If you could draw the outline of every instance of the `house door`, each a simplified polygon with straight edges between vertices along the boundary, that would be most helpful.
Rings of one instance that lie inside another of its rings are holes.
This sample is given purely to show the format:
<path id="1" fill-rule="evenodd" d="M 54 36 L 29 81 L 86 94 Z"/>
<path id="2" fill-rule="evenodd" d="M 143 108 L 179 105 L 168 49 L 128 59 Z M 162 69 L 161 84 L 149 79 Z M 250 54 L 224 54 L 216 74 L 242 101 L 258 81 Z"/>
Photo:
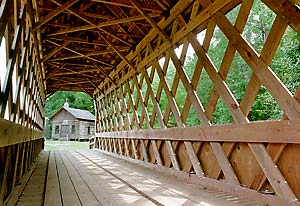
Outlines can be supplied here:
<path id="1" fill-rule="evenodd" d="M 69 130 L 69 125 L 62 125 L 61 128 L 61 133 L 60 137 L 63 139 L 67 139 L 68 138 Z"/>

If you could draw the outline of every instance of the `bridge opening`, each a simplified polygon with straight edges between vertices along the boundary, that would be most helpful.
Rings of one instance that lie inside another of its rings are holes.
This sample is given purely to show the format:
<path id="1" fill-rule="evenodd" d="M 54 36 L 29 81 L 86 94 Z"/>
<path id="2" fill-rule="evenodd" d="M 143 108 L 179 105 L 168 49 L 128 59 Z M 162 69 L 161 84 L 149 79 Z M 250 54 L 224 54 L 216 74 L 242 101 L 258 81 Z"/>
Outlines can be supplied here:
<path id="1" fill-rule="evenodd" d="M 1 44 L 0 71 L 1 89 L 0 98 L 0 182 L 1 188 L 0 203 L 4 202 L 13 192 L 17 182 L 22 179 L 38 155 L 43 149 L 47 111 L 46 99 L 54 98 L 58 91 L 81 91 L 91 96 L 95 109 L 95 136 L 89 139 L 90 148 L 95 151 L 146 166 L 156 171 L 179 177 L 188 182 L 204 186 L 211 185 L 220 190 L 244 197 L 261 200 L 268 205 L 299 205 L 300 188 L 297 176 L 299 172 L 299 132 L 300 104 L 299 100 L 300 30 L 300 13 L 299 2 L 295 0 L 274 1 L 268 0 L 229 0 L 225 1 L 195 0 L 188 1 L 174 0 L 110 0 L 71 1 L 59 0 L 2 0 L 0 8 L 0 40 Z M 65 164 L 64 154 L 57 153 L 58 157 L 47 154 L 40 158 Z M 98 164 L 91 152 L 84 157 L 94 166 Z M 74 153 L 70 158 L 81 159 L 80 153 Z M 164 204 L 151 196 L 153 204 Z M 103 172 L 107 169 L 102 165 L 97 165 Z"/>
<path id="2" fill-rule="evenodd" d="M 83 92 L 58 91 L 53 94 L 47 98 L 46 103 L 45 113 L 46 117 L 45 136 L 46 139 L 59 139 L 57 135 L 61 132 L 60 130 L 62 126 L 67 128 L 64 136 L 68 134 L 68 140 L 78 140 L 87 141 L 89 137 L 95 133 L 94 124 L 90 123 L 87 121 L 95 122 L 95 118 L 94 116 L 95 112 L 94 107 L 94 100 L 87 94 Z M 68 108 L 64 109 L 66 103 Z M 81 134 L 80 130 L 84 130 Z M 55 122 L 53 125 L 53 120 Z"/>

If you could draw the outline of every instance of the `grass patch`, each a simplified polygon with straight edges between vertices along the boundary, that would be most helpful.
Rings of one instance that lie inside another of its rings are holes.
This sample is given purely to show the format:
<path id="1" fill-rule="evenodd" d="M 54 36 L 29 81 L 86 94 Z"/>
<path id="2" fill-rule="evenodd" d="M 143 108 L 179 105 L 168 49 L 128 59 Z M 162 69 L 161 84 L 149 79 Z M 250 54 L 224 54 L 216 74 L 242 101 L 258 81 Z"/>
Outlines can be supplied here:
<path id="1" fill-rule="evenodd" d="M 84 142 L 66 141 L 48 140 L 45 141 L 45 146 L 44 150 L 46 151 L 63 150 L 70 150 L 85 149 L 89 149 L 89 144 L 88 142 Z"/>

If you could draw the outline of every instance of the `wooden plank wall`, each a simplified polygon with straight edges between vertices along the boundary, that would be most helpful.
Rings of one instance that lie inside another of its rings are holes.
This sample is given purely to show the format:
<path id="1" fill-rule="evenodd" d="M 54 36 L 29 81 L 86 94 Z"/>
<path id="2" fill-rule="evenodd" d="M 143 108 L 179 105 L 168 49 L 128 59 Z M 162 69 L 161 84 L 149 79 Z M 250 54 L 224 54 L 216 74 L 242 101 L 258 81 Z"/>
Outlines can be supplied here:
<path id="1" fill-rule="evenodd" d="M 42 82 L 44 73 L 40 62 L 40 54 L 37 34 L 32 32 L 32 26 L 35 10 L 35 5 L 23 0 L 19 1 L 4 0 L 0 2 L 0 43 L 4 44 L 5 54 L 1 53 L 1 55 L 6 55 L 6 62 L 1 62 L 1 68 L 0 91 L 0 206 L 9 196 L 14 187 L 19 183 L 30 167 L 36 157 L 42 149 L 44 144 L 43 133 L 44 121 L 45 91 L 45 86 Z"/>
<path id="2" fill-rule="evenodd" d="M 299 95 L 300 89 L 293 93 L 289 90 L 270 68 L 270 64 L 288 25 L 296 32 L 300 34 L 300 9 L 292 1 L 262 0 L 263 4 L 271 9 L 276 15 L 269 34 L 260 53 L 252 48 L 250 43 L 242 35 L 246 23 L 253 4 L 253 0 L 223 0 L 179 1 L 170 12 L 169 16 L 156 24 L 141 8 L 138 2 L 131 0 L 132 4 L 148 21 L 153 27 L 149 34 L 140 43 L 133 52 L 126 56 L 116 69 L 105 81 L 101 83 L 95 93 L 97 111 L 96 118 L 96 137 L 91 139 L 91 147 L 116 155 L 143 162 L 174 169 L 174 171 L 183 171 L 192 175 L 226 181 L 238 186 L 242 185 L 255 191 L 274 192 L 277 197 L 288 202 L 299 204 L 300 190 L 300 179 L 296 178 L 300 171 L 299 167 L 300 151 L 299 127 L 300 109 Z M 261 86 L 265 87 L 285 114 L 283 120 L 249 122 L 248 116 Z M 251 69 L 252 74 L 242 99 L 238 101 L 225 81 L 234 56 L 238 52 Z M 208 52 L 216 28 L 220 29 L 229 41 L 221 65 L 219 69 L 209 57 Z M 212 125 L 211 121 L 219 98 L 223 101 L 233 118 L 233 123 L 226 125 Z M 213 84 L 213 90 L 208 101 L 207 105 L 203 105 L 196 92 L 200 77 L 205 70 Z M 187 75 L 184 66 L 187 50 L 189 45 L 193 48 L 198 58 L 192 78 Z M 200 125 L 191 127 L 186 126 L 187 117 L 192 107 L 200 121 Z M 186 99 L 184 105 L 178 105 L 176 95 L 179 84 L 183 85 L 186 93 Z M 169 66 L 171 61 L 176 69 L 173 85 L 169 85 L 166 80 Z M 235 24 L 231 23 L 224 14 L 239 6 L 239 11 Z M 205 30 L 205 36 L 202 44 L 197 40 L 196 35 Z M 181 54 L 177 56 L 173 49 L 181 45 L 183 46 Z M 169 104 L 164 109 L 160 103 L 164 96 Z M 189 11 L 190 19 L 184 18 L 180 15 Z M 156 75 L 159 79 L 159 85 L 152 84 Z M 170 123 L 171 115 L 176 121 L 174 128 Z M 160 58 L 164 58 L 164 65 L 159 62 Z M 154 128 L 158 121 L 159 128 Z"/>

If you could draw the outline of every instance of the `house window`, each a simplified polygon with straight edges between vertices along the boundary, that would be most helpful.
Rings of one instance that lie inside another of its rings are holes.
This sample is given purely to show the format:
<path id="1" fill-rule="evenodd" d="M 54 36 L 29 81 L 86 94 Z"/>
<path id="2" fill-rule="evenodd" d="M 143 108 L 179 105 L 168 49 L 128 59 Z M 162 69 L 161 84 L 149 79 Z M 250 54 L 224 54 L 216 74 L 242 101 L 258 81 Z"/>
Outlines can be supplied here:
<path id="1" fill-rule="evenodd" d="M 90 135 L 90 126 L 88 126 L 88 135 Z"/>
<path id="2" fill-rule="evenodd" d="M 75 132 L 75 125 L 72 125 L 71 128 L 71 133 L 74 134 Z"/>
<path id="3" fill-rule="evenodd" d="M 59 126 L 57 124 L 55 127 L 55 134 L 59 134 Z"/>

